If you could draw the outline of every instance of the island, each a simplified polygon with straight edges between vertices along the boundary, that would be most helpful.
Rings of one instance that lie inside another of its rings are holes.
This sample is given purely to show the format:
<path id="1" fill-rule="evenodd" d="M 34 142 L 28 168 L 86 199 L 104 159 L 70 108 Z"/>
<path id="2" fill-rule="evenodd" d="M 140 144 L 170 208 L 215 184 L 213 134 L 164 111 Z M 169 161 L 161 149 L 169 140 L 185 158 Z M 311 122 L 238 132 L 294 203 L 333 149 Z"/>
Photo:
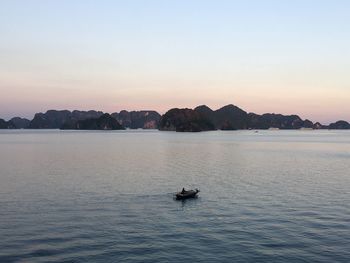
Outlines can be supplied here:
<path id="1" fill-rule="evenodd" d="M 275 113 L 271 113 L 257 114 L 252 112 L 248 112 L 232 104 L 229 104 L 214 111 L 206 105 L 202 105 L 198 106 L 193 109 L 187 108 L 172 108 L 162 115 L 153 110 L 130 111 L 124 110 L 110 114 L 99 111 L 91 110 L 85 111 L 75 110 L 71 111 L 67 110 L 49 110 L 44 113 L 36 113 L 32 120 L 16 117 L 9 120 L 0 119 L 0 129 L 98 129 L 102 130 L 119 129 L 158 129 L 162 131 L 195 132 L 218 130 L 242 130 L 249 129 L 294 130 L 299 129 L 303 130 L 318 129 L 350 129 L 350 125 L 347 121 L 342 120 L 326 125 L 306 119 L 304 120 L 297 115 L 286 115 Z"/>
<path id="2" fill-rule="evenodd" d="M 309 120 L 303 120 L 297 115 L 286 115 L 270 113 L 260 115 L 253 113 L 248 113 L 235 105 L 229 104 L 215 111 L 204 105 L 199 106 L 192 110 L 187 108 L 183 109 L 174 108 L 170 110 L 162 116 L 159 126 L 159 130 L 173 131 L 186 132 L 216 130 L 232 130 L 255 129 L 322 129 L 328 127 L 316 122 L 315 124 Z M 345 129 L 348 125 L 342 123 L 335 126 L 339 128 Z"/>
<path id="3" fill-rule="evenodd" d="M 73 121 L 72 120 L 67 122 L 62 125 L 60 129 L 65 130 L 69 129 L 78 130 L 124 130 L 125 128 L 114 118 L 110 115 L 110 114 L 106 113 L 97 118 L 91 118 L 83 120 Z"/>

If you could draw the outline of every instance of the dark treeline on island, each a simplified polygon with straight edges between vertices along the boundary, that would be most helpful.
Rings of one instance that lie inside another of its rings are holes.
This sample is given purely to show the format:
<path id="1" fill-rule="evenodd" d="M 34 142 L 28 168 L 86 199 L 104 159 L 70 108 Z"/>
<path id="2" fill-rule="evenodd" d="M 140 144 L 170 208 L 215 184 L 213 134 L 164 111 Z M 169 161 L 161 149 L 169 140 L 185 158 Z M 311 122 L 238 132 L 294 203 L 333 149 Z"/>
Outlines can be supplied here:
<path id="1" fill-rule="evenodd" d="M 84 130 L 121 130 L 125 129 L 118 121 L 109 114 L 107 113 L 104 114 L 97 118 L 91 118 L 82 120 L 74 121 L 68 121 L 63 124 L 60 128 L 61 129 Z"/>
<path id="2" fill-rule="evenodd" d="M 161 115 L 155 111 L 133 111 L 129 112 L 124 110 L 118 113 L 106 114 L 100 111 L 80 111 L 76 110 L 72 111 L 64 110 L 50 110 L 45 113 L 37 113 L 32 120 L 29 120 L 17 117 L 7 121 L 0 119 L 0 129 L 60 129 L 109 130 L 116 130 L 128 128 L 133 129 L 157 129 Z"/>
<path id="3" fill-rule="evenodd" d="M 8 121 L 0 119 L 0 129 L 62 129 L 85 130 L 119 130 L 128 128 L 133 129 L 158 129 L 164 131 L 195 132 L 217 130 L 263 129 L 350 129 L 350 124 L 345 121 L 338 121 L 328 125 L 323 125 L 318 122 L 314 123 L 309 120 L 303 120 L 297 115 L 286 115 L 270 113 L 260 115 L 253 113 L 248 113 L 236 106 L 229 104 L 217 110 L 213 110 L 204 105 L 196 107 L 195 109 L 181 109 L 175 108 L 168 111 L 162 116 L 155 111 L 123 111 L 110 114 L 92 110 L 88 111 L 49 110 L 45 113 L 37 113 L 32 120 L 16 117 Z"/>
<path id="4" fill-rule="evenodd" d="M 227 105 L 215 111 L 204 105 L 196 107 L 195 109 L 172 109 L 163 115 L 158 126 L 160 130 L 187 132 L 193 132 L 215 130 L 227 130 L 250 129 L 350 129 L 350 124 L 345 121 L 339 121 L 328 126 L 320 124 L 319 122 L 314 123 L 309 120 L 302 120 L 298 115 L 291 115 L 273 114 L 269 113 L 261 115 L 253 113 L 248 113 L 234 105 Z"/>

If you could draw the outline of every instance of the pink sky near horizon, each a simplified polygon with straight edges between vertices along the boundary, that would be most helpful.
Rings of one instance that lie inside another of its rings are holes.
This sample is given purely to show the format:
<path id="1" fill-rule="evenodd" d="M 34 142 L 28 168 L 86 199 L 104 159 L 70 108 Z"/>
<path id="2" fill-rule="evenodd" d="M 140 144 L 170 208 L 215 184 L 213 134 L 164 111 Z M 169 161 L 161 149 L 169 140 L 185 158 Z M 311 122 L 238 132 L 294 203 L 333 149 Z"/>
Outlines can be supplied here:
<path id="1" fill-rule="evenodd" d="M 228 104 L 233 104 L 248 112 L 253 112 L 259 114 L 267 113 L 296 114 L 305 119 L 309 119 L 315 122 L 317 121 L 327 124 L 342 119 L 350 122 L 350 116 L 346 113 L 350 111 L 347 97 L 326 96 L 322 100 L 319 96 L 316 101 L 309 96 L 300 97 L 300 94 L 291 94 L 286 100 L 278 94 L 274 94 L 267 96 L 263 94 L 250 94 L 247 91 L 242 93 L 238 89 L 234 92 L 220 92 L 216 95 L 212 94 L 202 94 L 198 91 L 192 93 L 188 90 L 183 90 L 174 92 L 160 92 L 160 94 L 131 94 L 112 94 L 115 92 L 86 92 L 74 90 L 65 90 L 55 93 L 51 91 L 34 92 L 30 88 L 22 92 L 21 90 L 12 94 L 3 94 L 2 99 L 4 101 L 0 106 L 0 117 L 7 119 L 16 116 L 26 117 L 30 119 L 38 112 L 44 112 L 50 109 L 87 110 L 99 110 L 110 113 L 123 110 L 155 110 L 162 114 L 171 108 L 192 108 L 204 104 L 215 110 Z"/>
<path id="2" fill-rule="evenodd" d="M 213 109 L 217 109 L 228 104 L 233 104 L 248 112 L 254 112 L 259 114 L 268 113 L 296 114 L 303 118 L 321 122 L 326 124 L 342 119 L 350 122 L 350 83 L 345 72 L 332 70 L 326 66 L 314 69 L 303 67 L 286 67 L 270 66 L 262 69 L 253 64 L 245 69 L 235 67 L 227 69 L 221 67 L 217 68 L 209 65 L 204 68 L 197 68 L 189 67 L 184 70 L 175 67 L 173 73 L 143 66 L 136 71 L 129 68 L 106 67 L 103 62 L 95 63 L 92 69 L 79 61 L 75 61 L 76 66 L 81 66 L 77 71 L 74 66 L 67 67 L 47 62 L 47 57 L 43 61 L 29 61 L 31 65 L 37 66 L 29 70 L 8 69 L 0 72 L 0 89 L 1 95 L 0 118 L 8 119 L 15 116 L 20 116 L 32 118 L 36 112 L 44 112 L 49 109 L 90 110 L 101 110 L 107 112 L 114 112 L 122 110 L 156 110 L 163 114 L 169 109 L 175 107 L 181 108 L 186 107 L 192 108 L 204 104 Z M 23 67 L 23 60 L 16 67 Z"/>

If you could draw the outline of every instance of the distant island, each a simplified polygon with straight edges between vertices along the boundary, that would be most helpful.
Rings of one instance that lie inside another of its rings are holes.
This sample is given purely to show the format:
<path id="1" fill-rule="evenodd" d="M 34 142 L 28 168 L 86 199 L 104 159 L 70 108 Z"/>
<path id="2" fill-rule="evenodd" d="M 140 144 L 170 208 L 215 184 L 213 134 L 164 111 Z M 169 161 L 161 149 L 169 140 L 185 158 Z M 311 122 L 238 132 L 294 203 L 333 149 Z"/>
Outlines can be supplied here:
<path id="1" fill-rule="evenodd" d="M 32 120 L 16 117 L 6 121 L 0 118 L 0 129 L 87 129 L 91 130 L 94 129 L 98 130 L 121 129 L 129 128 L 132 129 L 157 129 L 161 115 L 155 111 L 127 111 L 115 112 L 111 114 L 107 114 L 100 111 L 96 111 L 92 110 L 88 111 L 82 111 L 76 110 L 72 111 L 64 110 L 49 110 L 45 113 L 36 113 Z"/>
<path id="2" fill-rule="evenodd" d="M 330 124 L 329 126 L 320 124 L 319 122 L 314 123 L 309 120 L 303 120 L 297 115 L 287 115 L 268 113 L 260 115 L 253 113 L 248 113 L 236 106 L 231 104 L 214 111 L 204 104 L 193 109 L 180 109 L 176 108 L 170 110 L 161 117 L 159 124 L 159 130 L 167 131 L 190 132 L 195 132 L 215 130 L 234 130 L 257 129 L 282 129 L 286 130 L 297 129 L 350 129 L 350 124 L 345 121 L 340 121 Z"/>
<path id="3" fill-rule="evenodd" d="M 193 131 L 191 132 L 214 130 L 233 130 L 256 129 L 325 129 L 332 128 L 336 129 L 340 127 L 345 129 L 350 128 L 350 126 L 333 124 L 329 126 L 326 126 L 319 123 L 314 123 L 309 120 L 302 120 L 298 115 L 291 115 L 273 114 L 269 113 L 261 115 L 253 113 L 248 113 L 236 106 L 231 104 L 214 111 L 205 105 L 199 106 L 194 109 L 172 109 L 163 115 L 160 121 L 159 128 L 161 130 L 180 131 Z"/>
<path id="4" fill-rule="evenodd" d="M 161 116 L 158 112 L 152 110 L 136 111 L 123 111 L 110 114 L 92 110 L 88 111 L 49 110 L 45 113 L 36 113 L 32 121 L 24 118 L 15 117 L 7 121 L 0 119 L 0 129 L 53 129 L 94 130 L 108 130 L 135 129 L 158 129 L 162 131 L 193 132 L 220 130 L 270 129 L 350 129 L 350 124 L 342 119 L 329 125 L 323 125 L 318 122 L 314 123 L 309 120 L 303 120 L 297 115 L 286 115 L 271 113 L 262 114 L 248 113 L 234 105 L 230 104 L 214 111 L 204 104 L 193 109 L 183 108 L 184 109 L 175 108 L 171 109 Z"/>
<path id="5" fill-rule="evenodd" d="M 62 125 L 60 129 L 85 130 L 124 130 L 125 128 L 114 118 L 110 115 L 110 114 L 106 113 L 96 118 L 90 118 L 82 120 L 73 120 L 67 121 Z"/>

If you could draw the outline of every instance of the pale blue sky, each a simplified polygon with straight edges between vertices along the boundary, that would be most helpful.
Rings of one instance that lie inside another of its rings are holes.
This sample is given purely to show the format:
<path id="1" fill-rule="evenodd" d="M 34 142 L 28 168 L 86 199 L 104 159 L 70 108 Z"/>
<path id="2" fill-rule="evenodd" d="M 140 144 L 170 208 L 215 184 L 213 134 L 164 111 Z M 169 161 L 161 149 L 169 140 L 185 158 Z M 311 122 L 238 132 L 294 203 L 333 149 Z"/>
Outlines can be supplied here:
<path id="1" fill-rule="evenodd" d="M 337 119 L 350 120 L 350 1 L 282 1 L 179 1 L 85 1 L 30 1 L 0 0 L 0 118 L 8 118 L 15 115 L 32 117 L 34 112 L 50 109 L 96 109 L 111 112 L 123 109 L 155 109 L 163 112 L 172 107 L 193 107 L 199 104 L 206 104 L 214 109 L 222 105 L 233 103 L 249 111 L 260 113 L 269 112 L 296 113 L 305 118 L 327 122 Z"/>

